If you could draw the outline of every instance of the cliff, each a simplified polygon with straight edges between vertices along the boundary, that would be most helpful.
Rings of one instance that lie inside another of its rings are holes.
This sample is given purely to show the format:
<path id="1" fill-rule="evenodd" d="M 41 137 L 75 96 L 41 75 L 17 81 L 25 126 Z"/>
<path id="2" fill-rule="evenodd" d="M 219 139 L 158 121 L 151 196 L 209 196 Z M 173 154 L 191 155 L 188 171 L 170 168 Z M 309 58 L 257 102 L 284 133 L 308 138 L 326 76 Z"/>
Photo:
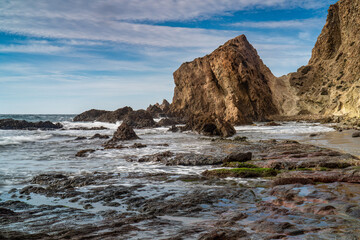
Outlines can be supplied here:
<path id="1" fill-rule="evenodd" d="M 292 73 L 285 77 L 290 85 L 290 90 L 296 92 L 297 97 L 293 105 L 282 107 L 281 111 L 286 115 L 290 115 L 294 113 L 317 114 L 328 116 L 334 115 L 337 116 L 341 115 L 349 117 L 360 117 L 360 12 L 360 0 L 342 0 L 330 6 L 326 23 L 318 39 L 312 52 L 312 56 L 307 66 L 301 67 L 296 73 Z M 296 111 L 290 112 L 291 109 Z"/>
<path id="2" fill-rule="evenodd" d="M 227 42 L 210 54 L 196 60 L 182 64 L 180 68 L 174 72 L 175 88 L 173 100 L 171 107 L 172 113 L 178 116 L 194 117 L 208 116 L 213 119 L 221 119 L 232 124 L 244 124 L 264 120 L 269 116 L 277 113 L 277 109 L 272 100 L 272 94 L 268 83 L 276 79 L 271 72 L 263 63 L 253 46 L 249 43 L 243 34 Z"/>
<path id="3" fill-rule="evenodd" d="M 301 115 L 318 116 L 344 116 L 348 118 L 360 118 L 360 0 L 341 0 L 329 8 L 327 20 L 312 52 L 312 56 L 307 66 L 300 67 L 297 72 L 278 78 L 274 77 L 270 70 L 265 66 L 256 51 L 243 34 L 229 41 L 209 55 L 184 64 L 174 73 L 175 87 L 173 102 L 171 106 L 172 112 L 178 116 L 185 116 L 192 119 L 201 119 L 201 116 L 214 119 L 221 119 L 232 124 L 244 124 L 264 120 L 271 116 L 297 116 Z"/>

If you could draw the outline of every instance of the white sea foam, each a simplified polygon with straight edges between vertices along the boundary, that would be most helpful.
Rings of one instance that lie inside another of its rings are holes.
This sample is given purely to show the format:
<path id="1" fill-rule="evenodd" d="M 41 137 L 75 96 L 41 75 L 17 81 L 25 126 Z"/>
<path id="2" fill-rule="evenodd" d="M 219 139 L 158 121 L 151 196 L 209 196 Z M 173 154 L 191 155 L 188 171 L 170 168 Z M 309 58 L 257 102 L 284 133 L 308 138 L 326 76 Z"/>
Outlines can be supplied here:
<path id="1" fill-rule="evenodd" d="M 91 128 L 104 127 L 109 129 L 116 130 L 121 123 L 121 121 L 120 121 L 116 123 L 98 122 L 97 121 L 93 122 L 73 122 L 65 121 L 60 123 L 64 126 L 64 129 L 81 128 Z"/>
<path id="2" fill-rule="evenodd" d="M 237 134 L 250 137 L 251 138 L 265 139 L 268 138 L 285 138 L 292 137 L 295 135 L 306 135 L 314 133 L 323 133 L 336 131 L 329 126 L 323 125 L 316 123 L 302 123 L 290 122 L 288 123 L 283 123 L 279 126 L 266 126 L 262 123 L 259 123 L 255 126 L 248 126 L 250 125 L 242 126 L 237 126 L 235 127 Z"/>
<path id="3" fill-rule="evenodd" d="M 28 142 L 34 142 L 51 138 L 54 135 L 50 134 L 41 134 L 39 135 L 24 135 L 6 136 L 0 136 L 0 145 L 4 146 L 9 145 L 16 145 Z"/>

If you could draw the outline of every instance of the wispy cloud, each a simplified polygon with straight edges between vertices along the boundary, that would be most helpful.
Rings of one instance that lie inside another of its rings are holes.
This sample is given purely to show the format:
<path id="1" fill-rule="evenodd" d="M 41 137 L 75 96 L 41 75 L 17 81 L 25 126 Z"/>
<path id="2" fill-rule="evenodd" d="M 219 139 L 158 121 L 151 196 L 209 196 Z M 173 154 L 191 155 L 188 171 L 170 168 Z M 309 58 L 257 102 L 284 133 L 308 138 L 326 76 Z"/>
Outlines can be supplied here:
<path id="1" fill-rule="evenodd" d="M 247 22 L 249 21 L 234 23 L 230 24 L 230 26 L 239 27 L 252 28 L 273 29 L 277 28 L 281 29 L 286 28 L 298 29 L 313 28 L 317 28 L 321 27 L 324 23 L 326 19 L 314 18 L 311 18 L 307 19 L 296 20 L 274 21 L 265 21 Z"/>
<path id="2" fill-rule="evenodd" d="M 118 20 L 139 21 L 143 20 L 156 21 L 182 21 L 191 20 L 197 18 L 205 18 L 226 13 L 238 11 L 246 9 L 270 7 L 277 8 L 285 8 L 287 9 L 296 7 L 309 9 L 322 7 L 328 3 L 326 1 L 312 0 L 294 0 L 290 1 L 286 0 L 205 0 L 200 1 L 186 0 L 123 0 L 93 0 L 90 2 L 87 0 L 57 0 L 53 1 L 43 0 L 13 0 L 3 2 L 0 11 L 0 15 L 8 16 L 21 16 L 25 18 L 32 18 L 41 17 L 58 19 L 77 20 L 91 19 L 110 20 Z"/>
<path id="3" fill-rule="evenodd" d="M 61 53 L 68 52 L 70 48 L 66 47 L 63 47 L 45 44 L 38 44 L 22 45 L 16 44 L 18 45 L 0 45 L 0 53 L 21 53 L 42 54 L 48 54 Z"/>

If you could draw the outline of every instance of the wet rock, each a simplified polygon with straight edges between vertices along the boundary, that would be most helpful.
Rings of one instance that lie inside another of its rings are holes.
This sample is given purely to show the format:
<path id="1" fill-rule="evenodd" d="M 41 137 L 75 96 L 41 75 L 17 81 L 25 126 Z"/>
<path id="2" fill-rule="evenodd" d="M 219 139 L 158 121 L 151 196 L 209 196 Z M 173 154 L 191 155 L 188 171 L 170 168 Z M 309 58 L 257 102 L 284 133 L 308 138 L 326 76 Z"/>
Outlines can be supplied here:
<path id="1" fill-rule="evenodd" d="M 179 122 L 174 119 L 166 118 L 162 119 L 157 123 L 157 126 L 165 127 L 166 126 L 173 126 L 177 124 L 179 124 Z"/>
<path id="2" fill-rule="evenodd" d="M 223 169 L 207 170 L 202 173 L 203 176 L 210 177 L 226 178 L 229 177 L 248 178 L 269 177 L 275 176 L 277 175 L 277 171 L 273 169 L 265 168 L 234 168 L 232 169 Z"/>
<path id="3" fill-rule="evenodd" d="M 316 184 L 311 179 L 299 178 L 281 178 L 273 180 L 272 185 L 275 186 L 280 185 L 297 184 L 304 184 L 302 185 L 311 184 Z"/>
<path id="4" fill-rule="evenodd" d="M 84 137 L 76 137 L 78 138 L 74 139 L 75 141 L 86 140 L 88 138 Z"/>
<path id="5" fill-rule="evenodd" d="M 150 105 L 147 109 L 146 111 L 150 113 L 154 118 L 165 117 L 165 116 L 169 116 L 171 115 L 170 108 L 170 104 L 165 98 L 162 103 L 162 104 L 157 103 L 154 105 Z"/>
<path id="6" fill-rule="evenodd" d="M 134 128 L 151 128 L 156 126 L 156 123 L 150 113 L 149 113 L 144 110 L 137 110 L 139 111 L 134 111 L 129 113 L 124 117 L 123 122 L 130 126 Z"/>
<path id="7" fill-rule="evenodd" d="M 180 131 L 180 127 L 179 129 L 176 125 L 173 125 L 172 127 L 167 130 L 171 132 L 172 132 L 176 133 L 174 132 L 179 132 Z"/>
<path id="8" fill-rule="evenodd" d="M 136 158 L 130 158 L 126 159 L 129 161 L 146 162 L 156 162 L 164 164 L 170 166 L 178 165 L 187 166 L 194 166 L 213 165 L 217 165 L 222 163 L 222 162 L 221 158 L 213 156 L 207 155 L 196 154 L 188 153 L 180 153 L 174 154 L 173 152 L 167 151 L 165 152 L 159 153 L 142 157 L 138 159 Z"/>
<path id="9" fill-rule="evenodd" d="M 90 204 L 86 204 L 86 206 L 85 204 L 83 208 L 86 209 L 93 209 L 94 207 Z"/>
<path id="10" fill-rule="evenodd" d="M 108 130 L 108 128 L 101 126 L 99 127 L 90 127 L 92 128 L 85 127 L 81 127 L 71 128 L 68 130 L 77 130 L 86 131 L 101 130 Z"/>
<path id="11" fill-rule="evenodd" d="M 129 147 L 132 148 L 143 148 L 147 147 L 147 145 L 140 143 L 135 143 L 131 146 Z"/>
<path id="12" fill-rule="evenodd" d="M 234 128 L 230 123 L 218 118 L 216 119 L 212 116 L 202 116 L 198 117 L 193 117 L 187 121 L 186 129 L 192 130 L 200 133 L 206 136 L 217 136 L 228 137 L 232 136 L 237 132 Z"/>
<path id="13" fill-rule="evenodd" d="M 24 120 L 18 121 L 20 120 L 8 119 L 0 119 L 0 129 L 7 130 L 15 130 L 19 129 L 26 130 L 34 130 L 38 129 L 47 130 L 59 129 L 63 127 L 59 122 L 55 124 L 49 121 L 32 122 L 28 122 Z"/>
<path id="14" fill-rule="evenodd" d="M 149 113 L 150 113 L 152 117 L 157 118 L 163 115 L 164 114 L 162 110 L 159 106 L 155 105 L 149 105 L 149 107 L 145 110 Z"/>
<path id="15" fill-rule="evenodd" d="M 98 133 L 94 135 L 89 139 L 97 139 L 95 138 L 100 139 L 107 139 L 110 137 L 107 135 L 102 135 Z"/>
<path id="16" fill-rule="evenodd" d="M 355 138 L 359 138 L 360 136 L 360 132 L 356 132 L 352 134 L 352 137 Z"/>
<path id="17" fill-rule="evenodd" d="M 293 224 L 286 222 L 282 222 L 278 223 L 264 220 L 258 220 L 252 224 L 252 229 L 258 232 L 277 233 L 281 233 L 292 232 L 295 230 Z"/>
<path id="18" fill-rule="evenodd" d="M 332 215 L 336 214 L 336 209 L 335 207 L 330 205 L 327 205 L 322 207 L 316 211 L 316 214 L 328 216 L 326 215 Z"/>
<path id="19" fill-rule="evenodd" d="M 232 162 L 244 162 L 251 161 L 252 159 L 252 153 L 250 152 L 245 153 L 239 152 L 235 153 L 233 153 L 229 155 L 225 158 L 224 158 L 223 162 L 225 163 Z"/>
<path id="20" fill-rule="evenodd" d="M 6 208 L 1 208 L 0 206 L 0 217 L 4 215 L 16 215 L 16 213 L 11 210 Z"/>
<path id="21" fill-rule="evenodd" d="M 248 237 L 248 233 L 244 230 L 235 230 L 228 228 L 224 228 L 226 229 L 216 229 L 208 233 L 203 234 L 197 239 L 202 240 L 248 240 L 252 238 Z"/>
<path id="22" fill-rule="evenodd" d="M 96 151 L 93 149 L 85 149 L 83 150 L 82 150 L 78 152 L 77 152 L 75 156 L 78 157 L 85 157 L 89 154 L 87 153 L 92 153 Z"/>
<path id="23" fill-rule="evenodd" d="M 308 179 L 314 182 L 330 183 L 337 182 L 339 182 L 360 183 L 360 171 L 356 169 L 354 170 L 349 169 L 347 170 L 342 170 L 320 171 L 293 171 L 281 173 L 278 178 L 295 178 L 300 179 L 298 178 Z"/>
<path id="24" fill-rule="evenodd" d="M 109 141 L 104 144 L 105 147 L 111 146 L 115 146 L 118 142 L 126 140 L 132 140 L 139 139 L 139 138 L 134 131 L 132 127 L 125 122 L 123 122 L 118 128 L 116 132 L 114 133 L 113 137 Z"/>
<path id="25" fill-rule="evenodd" d="M 264 126 L 281 126 L 281 124 L 277 123 L 272 121 L 272 122 L 265 123 Z"/>
<path id="26" fill-rule="evenodd" d="M 360 207 L 358 207 L 355 205 L 353 206 L 348 206 L 346 210 L 346 213 L 351 216 L 355 218 L 356 218 L 360 219 Z"/>

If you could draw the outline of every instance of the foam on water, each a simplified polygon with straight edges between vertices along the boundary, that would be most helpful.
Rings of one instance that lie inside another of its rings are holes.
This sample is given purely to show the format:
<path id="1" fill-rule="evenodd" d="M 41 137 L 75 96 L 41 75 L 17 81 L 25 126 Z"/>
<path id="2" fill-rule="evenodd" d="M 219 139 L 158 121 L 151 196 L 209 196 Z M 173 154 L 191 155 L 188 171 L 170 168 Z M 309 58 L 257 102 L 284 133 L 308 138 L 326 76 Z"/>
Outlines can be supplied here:
<path id="1" fill-rule="evenodd" d="M 75 122 L 65 121 L 60 123 L 65 127 L 63 128 L 69 130 L 67 129 L 80 128 L 93 128 L 104 127 L 110 129 L 116 130 L 121 123 L 121 122 L 114 123 L 100 122 L 94 121 L 96 122 Z"/>
<path id="2" fill-rule="evenodd" d="M 24 143 L 33 142 L 50 139 L 53 135 L 48 133 L 46 133 L 39 131 L 31 132 L 27 132 L 21 131 L 23 132 L 18 131 L 14 131 L 12 132 L 16 132 L 20 135 L 14 135 L 4 134 L 5 131 L 1 130 L 3 131 L 0 131 L 0 146 L 12 145 L 16 145 Z"/>
<path id="3" fill-rule="evenodd" d="M 247 126 L 236 126 L 237 135 L 245 136 L 251 139 L 272 139 L 270 138 L 279 139 L 285 139 L 292 138 L 297 136 L 308 135 L 314 133 L 319 133 L 334 132 L 335 130 L 330 126 L 322 125 L 319 123 L 310 123 L 300 122 L 302 123 L 294 122 L 281 123 L 281 126 L 265 126 L 264 123 L 258 123 L 253 126 L 245 125 Z"/>

